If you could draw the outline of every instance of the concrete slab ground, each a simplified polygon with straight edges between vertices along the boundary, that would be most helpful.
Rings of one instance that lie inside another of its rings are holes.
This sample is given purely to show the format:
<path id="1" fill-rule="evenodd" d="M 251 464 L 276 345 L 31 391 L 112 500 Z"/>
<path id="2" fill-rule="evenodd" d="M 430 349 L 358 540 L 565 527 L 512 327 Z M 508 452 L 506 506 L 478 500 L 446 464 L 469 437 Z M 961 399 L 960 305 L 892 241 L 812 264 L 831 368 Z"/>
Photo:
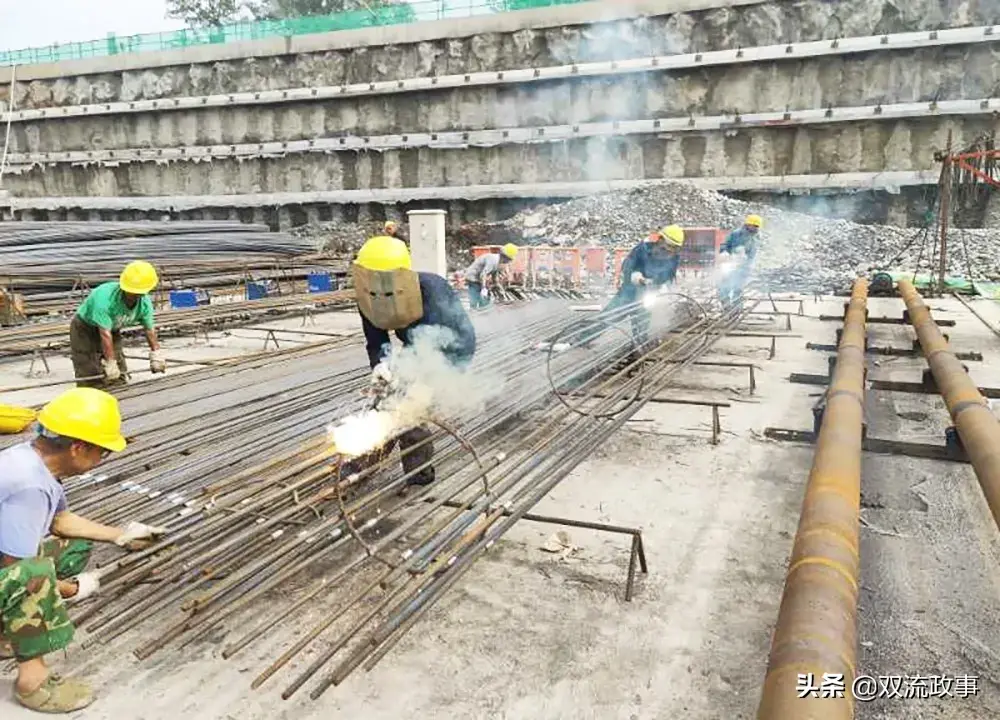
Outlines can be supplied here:
<path id="1" fill-rule="evenodd" d="M 795 337 L 778 340 L 776 358 L 767 360 L 767 338 L 728 338 L 710 353 L 713 358 L 748 358 L 760 363 L 757 392 L 749 394 L 745 369 L 695 368 L 685 372 L 677 394 L 726 399 L 720 445 L 710 445 L 710 411 L 703 407 L 651 404 L 538 505 L 538 513 L 642 528 L 650 570 L 630 604 L 623 601 L 628 540 L 587 530 L 568 530 L 575 551 L 563 558 L 540 549 L 556 528 L 522 521 L 369 673 L 359 671 L 315 702 L 303 691 L 284 702 L 279 693 L 315 655 L 305 655 L 254 692 L 249 682 L 285 648 L 268 636 L 227 662 L 219 654 L 238 627 L 210 632 L 183 650 L 168 650 L 141 664 L 133 659 L 134 636 L 89 653 L 73 647 L 58 668 L 89 677 L 101 697 L 77 717 L 83 720 L 196 718 L 205 720 L 369 718 L 373 720 L 469 718 L 516 720 L 648 719 L 733 720 L 754 718 L 812 453 L 811 447 L 765 440 L 764 427 L 809 429 L 821 387 L 788 383 L 790 372 L 825 372 L 827 354 L 805 349 L 806 341 L 832 343 L 837 325 L 814 317 L 839 311 L 843 299 L 809 302 L 805 306 L 810 318 L 792 318 Z M 972 720 L 1000 716 L 1000 626 L 996 623 L 1000 584 L 1000 542 L 970 467 L 960 464 L 869 454 L 864 460 L 859 672 L 874 675 L 977 675 L 980 693 L 971 698 L 893 699 L 857 704 L 857 718 Z M 948 417 L 939 397 L 868 392 L 869 433 L 881 437 L 939 442 Z M 1000 341 L 955 301 L 932 301 L 931 306 L 960 322 L 950 333 L 958 349 L 980 349 L 988 358 L 969 367 L 979 384 L 1000 385 Z M 221 346 L 199 347 L 189 340 L 168 343 L 167 356 L 202 358 L 258 350 L 263 340 L 235 330 Z M 918 380 L 923 360 L 874 358 L 870 376 Z M 912 329 L 870 324 L 874 344 L 909 345 Z M 286 621 L 294 636 L 311 627 L 324 610 L 315 606 Z M 901 315 L 901 300 L 872 300 L 871 315 Z M 36 716 L 5 702 L 0 713 L 4 720 L 24 720 Z M 342 315 L 318 316 L 319 328 L 351 327 Z M 0 696 L 9 693 L 10 674 L 0 681 Z"/>

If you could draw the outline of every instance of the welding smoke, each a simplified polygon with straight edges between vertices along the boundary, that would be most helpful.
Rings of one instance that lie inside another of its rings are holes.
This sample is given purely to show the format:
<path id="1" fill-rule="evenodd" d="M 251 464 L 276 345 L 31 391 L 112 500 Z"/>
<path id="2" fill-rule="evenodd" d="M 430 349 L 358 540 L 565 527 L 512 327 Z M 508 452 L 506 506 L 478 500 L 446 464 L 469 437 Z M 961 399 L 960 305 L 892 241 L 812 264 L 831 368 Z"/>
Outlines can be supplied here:
<path id="1" fill-rule="evenodd" d="M 442 326 L 421 326 L 412 333 L 412 345 L 394 348 L 390 353 L 387 361 L 393 377 L 390 393 L 380 402 L 378 410 L 370 410 L 347 417 L 331 430 L 332 440 L 340 454 L 358 456 L 375 450 L 403 431 L 422 424 L 432 417 L 446 419 L 481 411 L 488 400 L 503 391 L 504 378 L 496 373 L 456 367 L 441 350 L 454 342 L 454 332 Z"/>

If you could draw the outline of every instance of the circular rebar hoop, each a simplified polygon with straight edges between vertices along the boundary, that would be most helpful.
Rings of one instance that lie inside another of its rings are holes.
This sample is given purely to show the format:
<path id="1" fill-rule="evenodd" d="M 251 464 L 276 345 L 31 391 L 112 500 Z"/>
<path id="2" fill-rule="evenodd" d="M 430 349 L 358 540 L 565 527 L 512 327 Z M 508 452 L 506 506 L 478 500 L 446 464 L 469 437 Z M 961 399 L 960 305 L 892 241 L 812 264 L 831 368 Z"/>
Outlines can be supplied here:
<path id="1" fill-rule="evenodd" d="M 598 413 L 583 410 L 569 402 L 566 395 L 558 389 L 552 375 L 551 363 L 554 349 L 560 339 L 570 331 L 578 335 L 584 335 L 588 325 L 601 326 L 605 329 L 611 329 L 625 334 L 632 344 L 632 351 L 637 353 L 640 349 L 633 334 L 605 319 L 586 319 L 579 323 L 573 323 L 564 328 L 553 338 L 547 351 L 546 364 L 546 376 L 554 395 L 558 401 L 571 411 L 580 415 L 597 419 L 610 419 L 624 412 L 641 399 L 646 380 L 646 367 L 644 363 L 638 363 L 639 379 L 637 388 L 631 396 L 623 399 L 623 405 L 616 409 Z M 697 300 L 686 293 L 671 291 L 660 294 L 660 297 L 674 295 L 695 306 L 700 314 L 698 321 L 704 320 L 708 315 L 706 308 Z M 689 353 L 687 357 L 702 351 L 711 339 L 706 336 L 700 345 Z M 626 315 L 619 319 L 626 319 Z"/>
<path id="2" fill-rule="evenodd" d="M 487 512 L 491 509 L 492 493 L 488 478 L 486 469 L 473 445 L 456 430 L 438 418 L 431 416 L 427 420 L 442 430 L 453 437 L 456 441 L 471 454 L 479 469 L 483 484 Z"/>

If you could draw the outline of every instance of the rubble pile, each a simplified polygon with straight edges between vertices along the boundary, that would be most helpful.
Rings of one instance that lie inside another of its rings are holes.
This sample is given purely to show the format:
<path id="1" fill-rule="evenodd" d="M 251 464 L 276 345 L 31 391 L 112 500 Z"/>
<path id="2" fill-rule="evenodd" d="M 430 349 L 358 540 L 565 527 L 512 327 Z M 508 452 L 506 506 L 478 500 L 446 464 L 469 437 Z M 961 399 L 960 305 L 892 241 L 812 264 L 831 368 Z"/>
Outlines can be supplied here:
<path id="1" fill-rule="evenodd" d="M 747 203 L 684 183 L 669 182 L 632 190 L 610 192 L 528 210 L 498 224 L 515 236 L 512 241 L 530 245 L 586 245 L 629 246 L 647 236 L 651 229 L 674 223 L 689 227 L 719 227 L 727 229 L 739 227 L 748 213 L 760 214 L 765 219 L 754 272 L 759 286 L 775 291 L 843 292 L 858 274 L 870 275 L 874 270 L 937 271 L 935 229 L 906 228 L 860 224 L 799 213 L 755 203 Z M 1000 231 L 978 230 L 954 230 L 949 234 L 948 273 L 978 280 L 1000 279 Z"/>
<path id="2" fill-rule="evenodd" d="M 382 223 L 324 222 L 304 225 L 291 229 L 288 233 L 296 237 L 305 239 L 312 244 L 314 251 L 349 258 L 353 257 L 367 239 L 381 231 Z"/>

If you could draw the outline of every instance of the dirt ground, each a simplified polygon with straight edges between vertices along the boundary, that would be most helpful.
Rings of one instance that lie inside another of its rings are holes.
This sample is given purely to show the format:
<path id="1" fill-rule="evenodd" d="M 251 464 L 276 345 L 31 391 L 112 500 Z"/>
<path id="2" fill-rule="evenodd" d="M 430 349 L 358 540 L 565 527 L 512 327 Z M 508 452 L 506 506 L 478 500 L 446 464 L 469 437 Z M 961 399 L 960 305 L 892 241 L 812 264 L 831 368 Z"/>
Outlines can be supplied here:
<path id="1" fill-rule="evenodd" d="M 764 427 L 811 429 L 811 408 L 823 388 L 788 383 L 789 372 L 825 372 L 827 354 L 805 349 L 806 341 L 833 343 L 836 323 L 794 316 L 791 337 L 778 340 L 776 358 L 768 361 L 767 338 L 729 338 L 709 354 L 716 359 L 751 359 L 759 364 L 756 394 L 749 394 L 746 369 L 696 368 L 686 371 L 678 396 L 725 399 L 720 445 L 710 445 L 711 413 L 706 407 L 653 403 L 539 504 L 537 513 L 641 528 L 650 574 L 639 578 L 632 603 L 623 600 L 628 554 L 627 537 L 569 528 L 575 552 L 564 558 L 540 549 L 557 527 L 522 521 L 370 672 L 359 671 L 315 702 L 303 691 L 284 702 L 279 693 L 312 656 L 306 655 L 255 692 L 249 681 L 285 648 L 268 636 L 229 661 L 219 657 L 226 633 L 210 633 L 184 650 L 170 650 L 140 664 L 131 654 L 135 637 L 88 653 L 74 646 L 54 664 L 93 681 L 100 698 L 79 720 L 263 719 L 366 718 L 373 720 L 475 718 L 513 720 L 649 719 L 736 720 L 754 717 L 812 453 L 809 446 L 764 440 Z M 1000 716 L 1000 625 L 996 624 L 1000 570 L 998 534 L 969 465 L 868 454 L 864 462 L 859 672 L 872 675 L 976 675 L 980 694 L 968 699 L 884 700 L 858 705 L 858 718 L 972 720 Z M 868 392 L 868 431 L 873 436 L 941 443 L 948 416 L 939 396 Z M 955 301 L 934 301 L 938 316 L 960 319 L 950 333 L 957 349 L 979 349 L 993 361 L 968 364 L 980 385 L 1000 386 L 1000 341 Z M 167 357 L 210 358 L 260 350 L 263 333 L 238 330 L 205 344 L 179 338 L 165 343 Z M 870 376 L 919 380 L 921 359 L 876 358 Z M 871 344 L 908 346 L 912 329 L 870 324 Z M 322 611 L 314 607 L 286 621 L 296 634 L 309 628 Z M 319 315 L 317 329 L 350 329 L 353 316 Z M 902 314 L 901 300 L 872 300 L 871 316 Z M 804 304 L 808 315 L 838 312 L 843 300 L 809 301 Z M 12 363 L 0 367 L 0 385 L 24 382 L 24 368 Z M 0 699 L 3 720 L 38 717 Z M 52 396 L 58 387 L 3 398 L 28 403 Z M 9 696 L 11 673 L 0 680 L 0 696 Z M 1000 326 L 1000 311 L 979 302 Z M 53 362 L 55 372 L 67 373 L 68 363 Z"/>

